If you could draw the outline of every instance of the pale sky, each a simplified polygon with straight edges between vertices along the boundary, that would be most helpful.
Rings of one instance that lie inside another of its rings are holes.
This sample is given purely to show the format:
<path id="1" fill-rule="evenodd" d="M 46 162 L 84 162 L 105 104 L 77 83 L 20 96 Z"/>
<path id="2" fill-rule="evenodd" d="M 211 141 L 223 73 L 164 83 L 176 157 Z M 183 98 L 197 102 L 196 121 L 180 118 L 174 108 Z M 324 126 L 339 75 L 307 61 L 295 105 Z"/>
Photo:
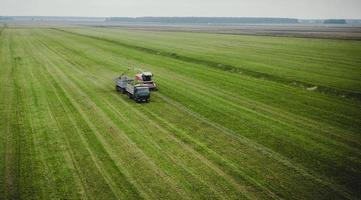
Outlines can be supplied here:
<path id="1" fill-rule="evenodd" d="M 327 18 L 338 18 L 361 19 L 361 0 L 0 0 L 0 16 L 94 16 L 98 17 L 121 16 L 128 16 L 132 17 L 141 16 L 204 16 L 227 17 L 286 17 L 307 19 L 318 18 L 324 19 Z"/>

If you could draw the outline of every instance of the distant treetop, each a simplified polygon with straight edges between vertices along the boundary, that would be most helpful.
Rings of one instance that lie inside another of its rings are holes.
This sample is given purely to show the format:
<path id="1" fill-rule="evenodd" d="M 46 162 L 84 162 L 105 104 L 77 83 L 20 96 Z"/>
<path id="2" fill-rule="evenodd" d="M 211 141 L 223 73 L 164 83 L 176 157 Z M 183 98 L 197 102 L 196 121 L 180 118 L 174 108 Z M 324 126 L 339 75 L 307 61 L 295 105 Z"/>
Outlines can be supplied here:
<path id="1" fill-rule="evenodd" d="M 344 19 L 327 19 L 329 20 L 324 20 L 324 24 L 347 24 L 346 20 Z"/>
<path id="2" fill-rule="evenodd" d="M 12 18 L 11 17 L 1 16 L 0 15 L 0 20 L 11 20 Z"/>
<path id="3" fill-rule="evenodd" d="M 111 17 L 106 19 L 106 21 L 128 22 L 149 23 L 173 23 L 196 24 L 222 24 L 226 23 L 230 24 L 234 23 L 235 24 L 239 23 L 258 24 L 295 24 L 299 23 L 297 19 L 287 18 L 263 18 L 241 17 L 137 17 L 133 18 L 129 17 Z"/>

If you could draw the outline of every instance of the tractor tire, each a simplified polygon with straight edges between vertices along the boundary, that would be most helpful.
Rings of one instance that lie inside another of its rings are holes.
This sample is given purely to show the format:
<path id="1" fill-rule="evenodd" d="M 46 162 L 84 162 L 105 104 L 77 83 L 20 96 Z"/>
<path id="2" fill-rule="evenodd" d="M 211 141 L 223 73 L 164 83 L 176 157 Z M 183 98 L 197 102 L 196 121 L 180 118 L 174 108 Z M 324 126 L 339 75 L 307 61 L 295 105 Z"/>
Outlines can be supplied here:
<path id="1" fill-rule="evenodd" d="M 117 84 L 115 88 L 117 92 L 120 92 L 120 88 L 121 89 Z"/>

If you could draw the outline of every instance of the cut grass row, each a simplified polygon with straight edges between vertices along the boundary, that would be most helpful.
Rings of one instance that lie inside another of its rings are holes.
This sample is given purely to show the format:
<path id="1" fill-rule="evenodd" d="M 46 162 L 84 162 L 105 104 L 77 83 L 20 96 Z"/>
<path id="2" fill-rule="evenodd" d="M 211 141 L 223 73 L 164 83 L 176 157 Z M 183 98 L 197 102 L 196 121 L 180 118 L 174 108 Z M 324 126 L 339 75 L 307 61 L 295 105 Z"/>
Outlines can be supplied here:
<path id="1" fill-rule="evenodd" d="M 1 89 L 1 103 L 7 106 L 1 114 L 6 117 L 4 121 L 15 125 L 0 125 L 1 130 L 15 129 L 0 136 L 7 137 L 0 151 L 15 151 L 7 157 L 9 161 L 3 165 L 10 173 L 1 177 L 3 182 L 23 183 L 14 188 L 2 188 L 6 195 L 22 197 L 55 198 L 83 198 L 106 199 L 118 198 L 175 199 L 233 199 L 246 198 L 250 199 L 267 198 L 350 198 L 358 196 L 357 187 L 359 172 L 352 170 L 360 166 L 359 141 L 359 103 L 310 92 L 276 83 L 233 74 L 204 65 L 180 61 L 92 39 L 51 30 L 6 29 L 1 49 L 2 62 Z M 152 93 L 152 103 L 144 105 L 138 105 L 113 91 L 112 78 L 130 65 L 142 65 L 154 71 L 161 90 L 157 93 Z M 13 149 L 13 141 L 20 142 L 22 146 Z M 288 99 L 276 101 L 283 92 Z M 11 168 L 16 163 L 23 171 Z M 15 97 L 16 101 L 8 100 L 7 95 Z M 14 158 L 20 151 L 20 158 Z"/>

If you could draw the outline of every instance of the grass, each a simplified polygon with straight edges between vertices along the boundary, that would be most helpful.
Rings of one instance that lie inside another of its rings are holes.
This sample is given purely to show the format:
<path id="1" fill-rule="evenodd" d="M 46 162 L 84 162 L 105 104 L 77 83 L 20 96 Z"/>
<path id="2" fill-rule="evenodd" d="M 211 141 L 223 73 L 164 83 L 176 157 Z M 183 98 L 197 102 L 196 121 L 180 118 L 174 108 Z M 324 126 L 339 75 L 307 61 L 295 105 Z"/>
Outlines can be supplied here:
<path id="1" fill-rule="evenodd" d="M 293 38 L 265 37 L 221 35 L 202 33 L 195 34 L 191 33 L 179 33 L 155 32 L 147 31 L 145 35 L 141 30 L 137 32 L 114 28 L 108 29 L 93 28 L 93 29 L 74 28 L 69 30 L 78 34 L 85 34 L 92 37 L 99 37 L 104 40 L 109 40 L 129 46 L 137 46 L 141 48 L 155 51 L 157 53 L 167 53 L 176 57 L 205 61 L 205 63 L 212 63 L 216 66 L 232 70 L 238 69 L 251 74 L 271 75 L 272 78 L 280 78 L 292 81 L 307 83 L 347 91 L 360 92 L 361 83 L 359 78 L 361 74 L 359 67 L 360 59 L 359 53 L 361 50 L 361 41 L 352 41 L 348 42 L 342 41 L 319 39 L 314 39 L 309 43 L 309 39 Z M 271 57 L 268 55 L 275 55 Z"/>
<path id="2" fill-rule="evenodd" d="M 120 29 L 88 28 L 25 28 L 5 27 L 0 36 L 0 155 L 0 196 L 6 199 L 268 199 L 360 199 L 361 159 L 360 151 L 361 103 L 357 96 L 360 92 L 360 42 L 350 41 L 225 35 L 196 33 L 133 31 Z M 115 92 L 113 79 L 130 66 L 140 66 L 153 72 L 160 90 L 152 94 L 150 104 L 136 104 L 124 95 Z M 315 85 L 322 89 L 311 91 L 304 88 Z"/>

